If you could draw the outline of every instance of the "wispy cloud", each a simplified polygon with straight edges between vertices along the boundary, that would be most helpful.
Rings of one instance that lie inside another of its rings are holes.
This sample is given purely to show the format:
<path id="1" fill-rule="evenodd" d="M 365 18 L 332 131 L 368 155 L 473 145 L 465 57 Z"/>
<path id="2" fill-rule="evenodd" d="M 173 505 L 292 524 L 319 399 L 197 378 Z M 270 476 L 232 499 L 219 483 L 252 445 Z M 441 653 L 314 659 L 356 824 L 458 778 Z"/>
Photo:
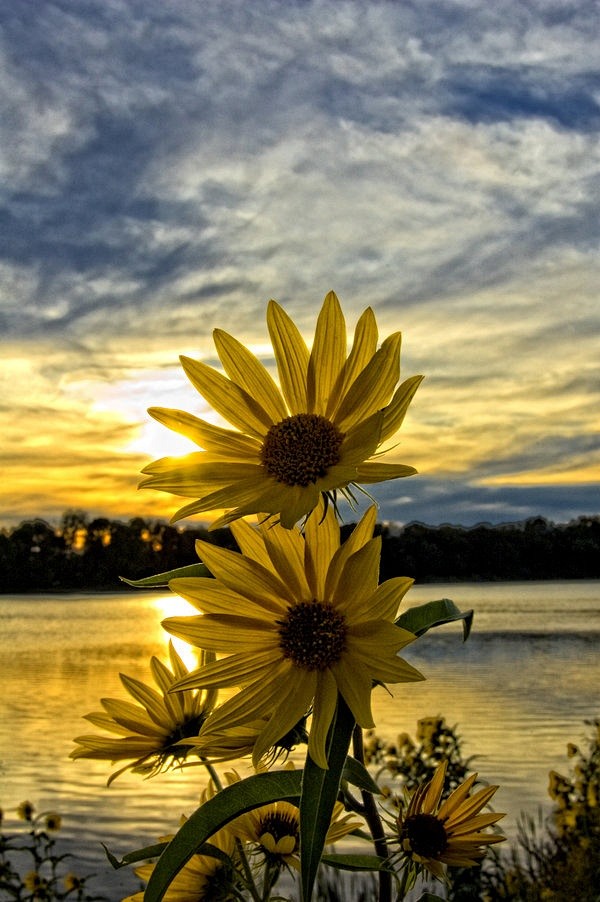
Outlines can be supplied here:
<path id="1" fill-rule="evenodd" d="M 597 304 L 600 95 L 599 29 L 595 2 L 499 2 L 275 2 L 199 4 L 186 0 L 121 3 L 114 0 L 18 5 L 4 19 L 0 211 L 2 222 L 0 314 L 5 411 L 0 411 L 4 470 L 14 481 L 4 519 L 77 504 L 95 454 L 115 481 L 113 495 L 104 487 L 105 503 L 135 514 L 147 503 L 116 480 L 134 486 L 146 406 L 176 395 L 197 404 L 176 366 L 178 352 L 214 357 L 210 334 L 216 325 L 264 350 L 266 299 L 277 296 L 310 338 L 321 297 L 333 286 L 341 297 L 351 324 L 365 305 L 372 303 L 383 331 L 404 330 L 404 373 L 427 372 L 396 454 L 424 472 L 427 481 L 454 479 L 456 519 L 506 519 L 516 512 L 595 511 L 599 502 L 579 488 L 568 501 L 568 486 L 592 479 L 598 456 Z M 411 479 L 414 516 L 434 521 L 443 513 Z M 57 462 L 65 448 L 82 470 L 61 484 Z M 408 490 L 404 484 L 387 492 L 382 514 L 405 519 L 392 501 Z M 44 454 L 53 479 L 35 479 Z"/>

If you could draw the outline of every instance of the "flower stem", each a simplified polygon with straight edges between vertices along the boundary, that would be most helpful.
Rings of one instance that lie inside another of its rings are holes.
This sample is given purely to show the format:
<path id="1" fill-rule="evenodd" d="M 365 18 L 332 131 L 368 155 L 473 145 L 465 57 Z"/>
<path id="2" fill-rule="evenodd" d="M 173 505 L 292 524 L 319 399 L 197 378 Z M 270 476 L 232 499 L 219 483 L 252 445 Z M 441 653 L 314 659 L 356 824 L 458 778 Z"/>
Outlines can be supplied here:
<path id="1" fill-rule="evenodd" d="M 377 809 L 374 798 L 372 793 L 361 789 L 361 793 L 364 809 L 363 813 L 372 837 L 376 854 L 387 861 L 389 853 L 382 822 Z M 378 873 L 379 881 L 379 902 L 391 902 L 392 896 L 392 884 L 391 873 L 381 869 Z M 354 727 L 353 736 L 353 749 L 354 757 L 364 766 L 364 749 L 362 728 L 358 724 Z"/>

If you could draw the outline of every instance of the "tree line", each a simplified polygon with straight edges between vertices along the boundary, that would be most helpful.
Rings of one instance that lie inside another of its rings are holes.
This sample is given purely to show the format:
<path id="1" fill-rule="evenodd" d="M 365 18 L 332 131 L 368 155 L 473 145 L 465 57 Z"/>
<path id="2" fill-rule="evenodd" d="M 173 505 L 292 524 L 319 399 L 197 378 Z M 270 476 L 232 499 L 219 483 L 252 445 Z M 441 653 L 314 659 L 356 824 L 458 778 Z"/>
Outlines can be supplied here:
<path id="1" fill-rule="evenodd" d="M 66 511 L 57 527 L 41 519 L 27 520 L 15 528 L 0 530 L 0 593 L 25 592 L 127 589 L 118 576 L 138 579 L 196 562 L 195 540 L 203 539 L 224 547 L 238 549 L 229 528 L 210 531 L 200 526 L 175 527 L 163 521 L 132 518 L 127 523 L 102 517 L 91 519 L 82 511 Z M 484 524 L 469 528 L 447 525 L 437 527 L 413 522 L 401 528 L 380 524 L 376 530 L 382 536 L 381 580 L 400 575 L 411 576 L 418 582 L 521 580 L 600 578 L 600 516 L 582 516 L 566 524 L 556 524 L 539 516 L 518 523 L 495 526 Z M 353 529 L 353 523 L 341 526 L 344 537 Z"/>

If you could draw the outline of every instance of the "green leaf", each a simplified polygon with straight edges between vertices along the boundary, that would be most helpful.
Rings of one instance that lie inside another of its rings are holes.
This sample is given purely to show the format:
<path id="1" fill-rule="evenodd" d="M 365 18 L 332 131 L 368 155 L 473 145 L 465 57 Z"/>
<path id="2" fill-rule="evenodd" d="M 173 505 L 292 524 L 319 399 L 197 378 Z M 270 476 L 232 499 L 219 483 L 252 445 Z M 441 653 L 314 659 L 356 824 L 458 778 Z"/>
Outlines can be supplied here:
<path id="1" fill-rule="evenodd" d="M 123 582 L 135 588 L 146 588 L 163 587 L 168 586 L 169 581 L 178 578 L 201 577 L 210 577 L 211 574 L 205 565 L 201 562 L 168 571 L 137 580 L 131 580 L 121 576 L 118 578 Z"/>
<path id="2" fill-rule="evenodd" d="M 167 846 L 166 842 L 155 844 L 126 854 L 123 858 L 119 860 L 111 852 L 103 841 L 101 844 L 112 867 L 116 870 L 139 861 L 144 861 L 159 856 Z"/>
<path id="3" fill-rule="evenodd" d="M 300 800 L 300 860 L 303 902 L 310 902 L 317 871 L 322 854 L 327 832 L 329 828 L 334 805 L 337 799 L 343 769 L 347 759 L 347 753 L 355 722 L 351 713 L 343 698 L 338 694 L 338 702 L 335 715 L 329 731 L 326 743 L 326 753 L 329 766 L 327 770 L 321 768 L 307 755 L 302 784 L 302 792 Z"/>
<path id="4" fill-rule="evenodd" d="M 119 860 L 110 851 L 105 843 L 101 843 L 104 849 L 106 855 L 112 867 L 116 870 L 140 861 L 146 861 L 150 859 L 159 857 L 166 848 L 169 842 L 164 841 L 126 854 L 123 858 Z M 202 845 L 197 851 L 199 854 L 210 855 L 224 861 L 228 860 L 228 856 L 217 847 L 207 842 Z"/>
<path id="5" fill-rule="evenodd" d="M 337 869 L 352 871 L 390 871 L 392 869 L 388 860 L 375 855 L 347 854 L 332 854 L 322 856 L 322 863 L 329 865 Z"/>
<path id="6" fill-rule="evenodd" d="M 382 794 L 380 788 L 364 765 L 352 756 L 348 756 L 344 765 L 342 776 L 342 780 L 365 791 L 378 795 Z"/>
<path id="7" fill-rule="evenodd" d="M 466 641 L 470 633 L 474 614 L 473 609 L 462 613 L 451 599 L 441 599 L 407 609 L 395 621 L 396 625 L 405 629 L 419 637 L 432 628 L 448 623 L 463 620 L 463 640 Z"/>
<path id="8" fill-rule="evenodd" d="M 191 815 L 164 850 L 149 880 L 144 896 L 145 902 L 160 902 L 175 876 L 192 856 L 215 832 L 240 815 L 257 807 L 282 799 L 296 803 L 300 794 L 302 771 L 281 771 L 257 774 L 225 788 L 206 802 Z"/>

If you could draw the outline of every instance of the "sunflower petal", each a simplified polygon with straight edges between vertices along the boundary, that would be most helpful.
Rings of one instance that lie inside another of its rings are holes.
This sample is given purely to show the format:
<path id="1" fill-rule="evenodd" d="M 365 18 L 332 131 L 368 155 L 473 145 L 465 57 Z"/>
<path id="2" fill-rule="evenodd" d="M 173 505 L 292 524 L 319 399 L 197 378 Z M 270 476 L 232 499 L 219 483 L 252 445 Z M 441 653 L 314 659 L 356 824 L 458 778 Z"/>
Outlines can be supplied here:
<path id="1" fill-rule="evenodd" d="M 395 392 L 390 403 L 384 410 L 384 420 L 381 438 L 382 442 L 386 441 L 398 431 L 401 426 L 409 406 L 419 386 L 425 377 L 421 375 L 416 375 L 402 382 Z"/>
<path id="2" fill-rule="evenodd" d="M 257 654 L 260 650 L 271 644 L 268 636 L 275 633 L 276 627 L 267 621 L 233 615 L 221 615 L 202 615 L 187 617 L 170 617 L 162 621 L 163 628 L 173 635 L 201 648 L 217 652 L 237 651 L 243 653 Z"/>
<path id="3" fill-rule="evenodd" d="M 170 729 L 171 723 L 167 716 L 162 697 L 159 693 L 139 680 L 128 676 L 124 674 L 119 674 L 121 681 L 126 689 L 146 710 L 153 721 L 161 727 Z"/>
<path id="4" fill-rule="evenodd" d="M 281 697 L 281 685 L 285 685 L 289 675 L 290 666 L 285 662 L 278 662 L 271 670 L 272 680 L 268 681 L 260 679 L 246 686 L 234 696 L 226 701 L 211 713 L 201 732 L 203 736 L 252 721 L 264 716 L 270 716 L 276 708 Z"/>
<path id="5" fill-rule="evenodd" d="M 259 463 L 236 461 L 211 461 L 205 452 L 193 452 L 182 457 L 166 457 L 153 462 L 145 467 L 142 472 L 150 475 L 140 483 L 140 487 L 148 487 L 169 491 L 173 494 L 188 496 L 199 495 L 207 491 L 215 491 L 226 485 L 260 480 L 263 470 Z"/>
<path id="6" fill-rule="evenodd" d="M 468 777 L 465 781 L 458 786 L 442 804 L 437 815 L 443 820 L 448 820 L 454 813 L 459 811 L 464 801 L 467 797 L 473 785 L 476 781 L 478 775 L 475 773 Z"/>
<path id="7" fill-rule="evenodd" d="M 286 585 L 278 574 L 251 559 L 232 551 L 201 540 L 196 541 L 196 550 L 200 558 L 214 576 L 226 587 L 274 612 L 283 612 L 286 606 L 285 602 L 294 602 L 294 592 Z"/>
<path id="8" fill-rule="evenodd" d="M 168 583 L 170 590 L 188 601 L 198 610 L 202 613 L 219 614 L 219 613 L 228 614 L 233 610 L 237 613 L 247 617 L 256 616 L 258 609 L 254 603 L 222 585 L 216 580 L 211 577 L 176 578 Z"/>
<path id="9" fill-rule="evenodd" d="M 240 686 L 254 681 L 270 672 L 272 668 L 273 653 L 271 649 L 251 655 L 245 653 L 228 655 L 226 658 L 216 661 L 188 674 L 177 682 L 173 688 L 177 690 L 185 690 L 215 686 Z"/>
<path id="10" fill-rule="evenodd" d="M 232 523 L 230 527 L 231 531 L 242 554 L 246 557 L 250 558 L 264 567 L 269 567 L 270 562 L 260 530 L 245 520 L 240 519 Z"/>
<path id="11" fill-rule="evenodd" d="M 331 670 L 337 684 L 338 688 L 356 721 L 362 728 L 369 729 L 375 727 L 371 709 L 371 695 L 373 682 L 369 668 L 354 656 L 350 662 L 343 658 L 336 664 L 332 666 Z"/>
<path id="12" fill-rule="evenodd" d="M 340 547 L 340 532 L 338 520 L 331 506 L 324 515 L 324 508 L 322 500 L 308 518 L 305 528 L 305 570 L 314 598 L 323 600 L 326 596 L 326 579 L 333 557 Z"/>
<path id="13" fill-rule="evenodd" d="M 333 419 L 336 411 L 343 400 L 348 389 L 365 367 L 376 352 L 378 336 L 377 326 L 373 311 L 369 306 L 363 313 L 359 319 L 355 328 L 353 346 L 346 362 L 339 376 L 331 396 L 326 415 Z"/>
<path id="14" fill-rule="evenodd" d="M 416 475 L 417 471 L 414 467 L 400 464 L 388 464 L 366 461 L 358 465 L 356 469 L 356 481 L 362 483 L 367 484 L 376 483 L 409 476 Z"/>
<path id="15" fill-rule="evenodd" d="M 317 321 L 314 340 L 307 369 L 307 412 L 325 415 L 335 385 L 344 364 L 346 353 L 346 325 L 338 299 L 334 292 L 330 291 L 326 296 Z"/>
<path id="16" fill-rule="evenodd" d="M 447 766 L 447 761 L 445 758 L 442 763 L 437 767 L 433 777 L 429 783 L 426 790 L 422 805 L 423 811 L 427 813 L 434 813 L 438 806 L 443 790 Z"/>
<path id="17" fill-rule="evenodd" d="M 373 505 L 367 509 L 359 522 L 350 535 L 343 544 L 339 545 L 333 556 L 326 576 L 325 587 L 326 597 L 331 597 L 334 593 L 342 573 L 350 557 L 359 550 L 372 539 L 377 515 L 377 508 Z"/>
<path id="18" fill-rule="evenodd" d="M 250 456 L 258 457 L 260 449 L 260 443 L 255 439 L 232 430 L 225 429 L 209 423 L 189 413 L 176 409 L 157 407 L 150 407 L 148 412 L 153 418 L 172 430 L 190 439 L 207 451 L 225 458 L 234 458 L 245 460 Z"/>
<path id="19" fill-rule="evenodd" d="M 288 414 L 282 395 L 264 366 L 259 361 L 248 349 L 232 336 L 220 329 L 216 329 L 213 333 L 214 342 L 222 364 L 229 378 L 240 387 L 251 397 L 258 401 L 261 407 L 268 413 L 272 422 L 276 423 L 285 418 Z"/>
<path id="20" fill-rule="evenodd" d="M 404 596 L 414 583 L 413 579 L 405 577 L 393 577 L 379 585 L 370 599 L 362 604 L 360 612 L 360 619 L 368 620 L 379 618 L 390 621 L 395 619 L 399 607 Z"/>
<path id="21" fill-rule="evenodd" d="M 253 753 L 253 761 L 256 768 L 259 764 L 261 759 L 276 742 L 290 732 L 298 722 L 306 713 L 310 705 L 315 689 L 315 682 L 314 675 L 305 672 L 302 678 L 293 684 L 288 690 L 281 693 L 280 701 L 257 738 Z"/>
<path id="22" fill-rule="evenodd" d="M 381 536 L 372 539 L 350 557 L 344 566 L 334 590 L 328 596 L 332 604 L 343 609 L 345 617 L 350 618 L 356 617 L 363 604 L 372 597 L 377 587 L 381 553 Z"/>
<path id="23" fill-rule="evenodd" d="M 328 768 L 328 764 L 326 752 L 326 743 L 327 735 L 335 714 L 338 698 L 338 686 L 336 680 L 330 670 L 324 670 L 317 675 L 317 683 L 315 691 L 315 701 L 314 708 L 309 736 L 308 751 L 313 761 L 324 770 Z"/>
<path id="24" fill-rule="evenodd" d="M 481 789 L 468 799 L 462 802 L 459 808 L 453 812 L 447 821 L 449 828 L 453 828 L 466 822 L 481 810 L 490 800 L 497 790 L 498 786 L 489 786 Z"/>
<path id="25" fill-rule="evenodd" d="M 217 371 L 200 361 L 194 360 L 185 356 L 180 356 L 181 364 L 188 378 L 195 388 L 211 405 L 217 412 L 241 431 L 262 438 L 273 421 L 261 405 L 239 386 Z"/>
<path id="26" fill-rule="evenodd" d="M 309 355 L 309 351 L 297 328 L 293 322 L 277 302 L 271 300 L 268 305 L 267 316 L 267 322 L 276 361 L 282 391 L 291 414 L 307 412 L 307 378 Z"/>
<path id="27" fill-rule="evenodd" d="M 289 590 L 295 601 L 310 600 L 311 594 L 305 574 L 304 559 L 305 542 L 297 530 L 287 529 L 266 522 L 261 528 L 264 545 L 270 559 L 271 565 Z"/>
<path id="28" fill-rule="evenodd" d="M 383 342 L 381 347 L 349 388 L 334 417 L 335 424 L 341 431 L 345 431 L 352 426 L 386 406 L 393 394 L 400 372 L 400 354 L 401 338 L 400 333 L 393 333 Z"/>

